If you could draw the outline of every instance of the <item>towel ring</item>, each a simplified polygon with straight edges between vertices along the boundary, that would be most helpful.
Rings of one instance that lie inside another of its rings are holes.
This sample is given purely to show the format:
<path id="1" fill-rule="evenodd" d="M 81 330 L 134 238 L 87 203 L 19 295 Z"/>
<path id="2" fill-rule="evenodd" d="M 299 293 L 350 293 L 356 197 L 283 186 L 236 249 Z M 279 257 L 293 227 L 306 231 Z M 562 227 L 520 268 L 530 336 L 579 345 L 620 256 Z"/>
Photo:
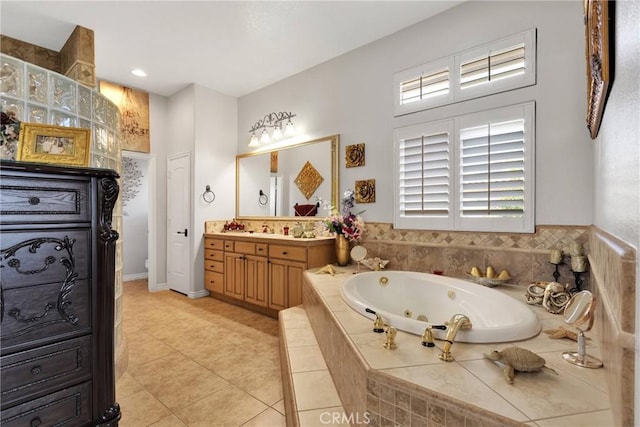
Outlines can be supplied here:
<path id="1" fill-rule="evenodd" d="M 215 194 L 211 189 L 209 185 L 206 185 L 205 191 L 202 195 L 203 200 L 207 203 L 212 203 L 215 199 Z"/>
<path id="2" fill-rule="evenodd" d="M 261 206 L 265 206 L 268 202 L 268 196 L 264 193 L 262 189 L 259 192 L 259 203 Z"/>

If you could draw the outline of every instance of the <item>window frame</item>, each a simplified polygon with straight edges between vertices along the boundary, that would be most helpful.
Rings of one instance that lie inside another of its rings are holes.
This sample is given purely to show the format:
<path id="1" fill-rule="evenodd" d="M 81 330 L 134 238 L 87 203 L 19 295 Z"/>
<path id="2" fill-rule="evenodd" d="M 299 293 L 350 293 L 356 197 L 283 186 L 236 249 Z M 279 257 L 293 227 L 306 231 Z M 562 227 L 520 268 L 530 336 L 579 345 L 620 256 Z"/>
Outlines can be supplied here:
<path id="1" fill-rule="evenodd" d="M 537 31 L 535 27 L 527 30 L 463 51 L 451 55 L 447 57 L 421 64 L 395 73 L 393 77 L 394 91 L 394 116 L 396 117 L 433 108 L 452 104 L 476 98 L 534 85 L 537 79 L 537 67 L 536 63 L 537 49 Z M 521 75 L 493 81 L 462 89 L 461 84 L 460 67 L 465 61 L 494 50 L 498 51 L 518 44 L 523 42 L 525 51 L 525 72 Z M 418 79 L 421 75 L 435 72 L 443 67 L 448 67 L 449 73 L 449 89 L 448 94 L 406 103 L 401 103 L 401 84 L 412 79 Z"/>
<path id="2" fill-rule="evenodd" d="M 487 110 L 436 121 L 417 124 L 394 129 L 394 228 L 403 229 L 496 232 L 528 233 L 535 232 L 535 100 L 523 103 Z M 520 217 L 491 217 L 487 216 L 475 217 L 461 217 L 460 212 L 461 184 L 460 180 L 461 162 L 461 153 L 460 130 L 472 126 L 514 119 L 524 118 L 524 164 L 525 168 L 524 175 L 524 215 Z M 400 145 L 402 140 L 418 137 L 425 134 L 441 133 L 444 128 L 449 132 L 450 155 L 449 159 L 450 181 L 449 216 L 417 215 L 406 215 L 401 208 L 401 184 Z"/>

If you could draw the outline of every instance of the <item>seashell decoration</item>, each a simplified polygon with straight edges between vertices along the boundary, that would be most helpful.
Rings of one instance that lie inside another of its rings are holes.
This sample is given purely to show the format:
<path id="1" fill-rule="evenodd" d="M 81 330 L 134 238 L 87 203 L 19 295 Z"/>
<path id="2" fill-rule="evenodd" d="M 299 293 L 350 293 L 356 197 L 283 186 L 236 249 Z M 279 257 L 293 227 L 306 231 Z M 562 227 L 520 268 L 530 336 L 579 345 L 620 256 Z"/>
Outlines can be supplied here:
<path id="1" fill-rule="evenodd" d="M 557 282 L 535 282 L 528 286 L 525 296 L 527 304 L 534 305 L 541 305 L 549 312 L 555 314 L 561 313 L 566 305 L 570 301 L 571 296 L 567 289 L 569 285 L 563 285 Z"/>

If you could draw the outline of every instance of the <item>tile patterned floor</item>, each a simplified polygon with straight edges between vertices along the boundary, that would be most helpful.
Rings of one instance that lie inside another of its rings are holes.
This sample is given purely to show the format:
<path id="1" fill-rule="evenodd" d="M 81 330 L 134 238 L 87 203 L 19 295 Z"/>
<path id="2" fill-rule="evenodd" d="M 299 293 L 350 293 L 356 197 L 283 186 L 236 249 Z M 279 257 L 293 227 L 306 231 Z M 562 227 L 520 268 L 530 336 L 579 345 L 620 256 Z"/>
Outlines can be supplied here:
<path id="1" fill-rule="evenodd" d="M 129 351 L 129 363 L 126 371 L 116 384 L 116 398 L 122 409 L 121 427 L 240 426 L 285 426 L 284 409 L 278 347 L 278 321 L 211 298 L 190 299 L 172 291 L 148 293 L 146 280 L 125 282 L 124 289 L 123 325 Z"/>

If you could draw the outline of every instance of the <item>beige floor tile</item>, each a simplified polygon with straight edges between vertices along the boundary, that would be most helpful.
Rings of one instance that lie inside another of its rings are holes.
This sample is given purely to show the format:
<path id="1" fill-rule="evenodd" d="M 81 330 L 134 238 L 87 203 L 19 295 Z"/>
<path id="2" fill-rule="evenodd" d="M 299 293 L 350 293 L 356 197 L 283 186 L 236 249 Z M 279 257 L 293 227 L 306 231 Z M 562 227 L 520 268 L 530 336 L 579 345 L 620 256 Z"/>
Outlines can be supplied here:
<path id="1" fill-rule="evenodd" d="M 279 364 L 272 367 L 249 375 L 234 382 L 235 385 L 269 406 L 273 405 L 283 398 L 283 393 L 280 368 Z"/>
<path id="2" fill-rule="evenodd" d="M 182 421 L 178 419 L 175 415 L 172 414 L 152 424 L 150 424 L 150 427 L 181 427 L 186 426 Z M 120 425 L 120 427 L 126 427 L 121 425 Z"/>
<path id="3" fill-rule="evenodd" d="M 246 423 L 241 425 L 244 427 L 286 427 L 286 423 L 285 416 L 275 410 L 271 408 L 267 408 L 267 409 Z"/>
<path id="4" fill-rule="evenodd" d="M 299 411 L 337 406 L 342 405 L 328 370 L 323 371 L 317 371 L 294 373 L 292 375 L 294 385 L 296 404 Z"/>
<path id="5" fill-rule="evenodd" d="M 312 329 L 310 328 L 302 328 L 298 329 L 289 329 L 285 331 L 285 336 L 287 347 L 291 348 L 292 347 L 314 345 L 318 345 L 318 343 Z"/>
<path id="6" fill-rule="evenodd" d="M 282 414 L 285 415 L 285 411 L 284 400 L 282 399 L 272 405 L 272 409 L 273 408 Z"/>
<path id="7" fill-rule="evenodd" d="M 144 386 L 138 382 L 135 378 L 133 378 L 129 372 L 125 372 L 118 380 L 116 383 L 116 400 L 120 400 L 138 392 L 144 390 Z"/>
<path id="8" fill-rule="evenodd" d="M 265 410 L 267 406 L 243 391 L 233 386 L 228 386 L 186 407 L 176 410 L 175 414 L 189 426 L 205 427 L 222 426 L 239 426 L 253 418 Z"/>
<path id="9" fill-rule="evenodd" d="M 119 427 L 142 427 L 147 426 L 171 414 L 169 409 L 147 391 L 144 390 L 119 400 L 122 416 Z"/>

